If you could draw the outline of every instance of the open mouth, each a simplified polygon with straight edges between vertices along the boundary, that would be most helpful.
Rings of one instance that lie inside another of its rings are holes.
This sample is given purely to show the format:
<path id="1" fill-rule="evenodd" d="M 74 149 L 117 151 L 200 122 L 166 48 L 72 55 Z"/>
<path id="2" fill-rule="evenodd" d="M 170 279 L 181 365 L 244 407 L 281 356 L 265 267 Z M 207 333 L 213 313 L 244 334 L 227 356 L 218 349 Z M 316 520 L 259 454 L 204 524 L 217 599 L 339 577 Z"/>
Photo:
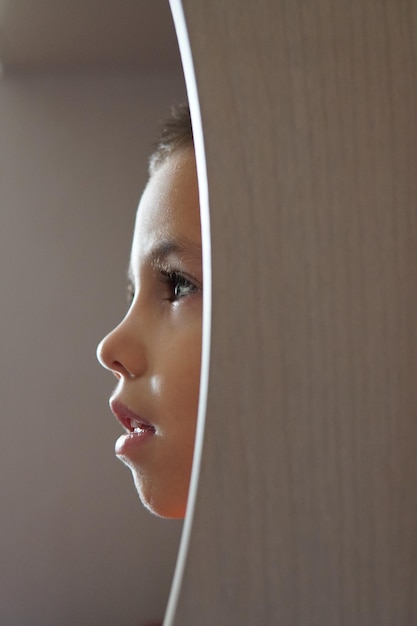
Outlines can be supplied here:
<path id="1" fill-rule="evenodd" d="M 115 416 L 128 433 L 132 433 L 141 434 L 147 431 L 150 432 L 155 432 L 155 427 L 146 420 L 132 412 L 131 410 L 122 403 L 115 400 L 110 400 L 110 406 L 112 411 Z"/>
<path id="2" fill-rule="evenodd" d="M 152 431 L 156 430 L 149 424 L 143 422 L 139 419 L 133 418 L 129 418 L 126 424 L 124 424 L 128 431 L 134 433 L 141 433 L 144 431 Z"/>

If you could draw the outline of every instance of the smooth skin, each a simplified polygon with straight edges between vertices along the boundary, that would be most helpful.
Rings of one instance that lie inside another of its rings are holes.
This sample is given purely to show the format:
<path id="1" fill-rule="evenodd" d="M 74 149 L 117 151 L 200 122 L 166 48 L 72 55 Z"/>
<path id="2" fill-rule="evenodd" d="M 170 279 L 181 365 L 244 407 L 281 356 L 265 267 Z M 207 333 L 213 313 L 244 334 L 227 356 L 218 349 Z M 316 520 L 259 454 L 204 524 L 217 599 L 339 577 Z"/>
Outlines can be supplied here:
<path id="1" fill-rule="evenodd" d="M 171 155 L 160 165 L 147 184 L 138 208 L 134 232 L 129 271 L 131 303 L 126 315 L 119 325 L 102 340 L 97 350 L 99 362 L 115 375 L 118 382 L 111 401 L 121 402 L 131 411 L 152 425 L 154 432 L 136 445 L 124 446 L 116 445 L 116 454 L 131 470 L 138 493 L 145 506 L 156 515 L 172 518 L 183 518 L 185 514 L 192 463 L 198 405 L 201 359 L 202 317 L 202 266 L 201 233 L 197 178 L 194 151 L 190 148 L 182 148 Z"/>

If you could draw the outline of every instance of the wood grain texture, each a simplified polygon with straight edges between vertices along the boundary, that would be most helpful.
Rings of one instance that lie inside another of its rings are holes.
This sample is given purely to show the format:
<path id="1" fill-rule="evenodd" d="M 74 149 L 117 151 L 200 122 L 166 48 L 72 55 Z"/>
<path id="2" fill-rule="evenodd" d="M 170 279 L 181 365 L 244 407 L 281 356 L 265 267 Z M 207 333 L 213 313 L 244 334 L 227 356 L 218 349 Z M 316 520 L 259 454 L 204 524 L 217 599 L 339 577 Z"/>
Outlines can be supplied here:
<path id="1" fill-rule="evenodd" d="M 411 626 L 417 624 L 417 62 L 417 2 L 413 0 L 320 0 L 313 2 L 286 0 L 183 0 L 198 84 L 206 150 L 212 237 L 213 314 L 209 396 L 203 456 L 193 529 L 174 625 Z"/>

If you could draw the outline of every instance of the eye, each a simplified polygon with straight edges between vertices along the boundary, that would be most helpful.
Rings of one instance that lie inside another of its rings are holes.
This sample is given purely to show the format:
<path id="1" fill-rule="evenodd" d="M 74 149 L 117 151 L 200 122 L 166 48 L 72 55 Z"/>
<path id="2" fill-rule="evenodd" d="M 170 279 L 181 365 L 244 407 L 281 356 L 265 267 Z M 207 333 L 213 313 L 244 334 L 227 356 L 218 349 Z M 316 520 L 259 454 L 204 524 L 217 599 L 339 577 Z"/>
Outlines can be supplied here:
<path id="1" fill-rule="evenodd" d="M 127 302 L 129 307 L 130 307 L 132 303 L 134 298 L 135 292 L 134 286 L 131 280 L 128 280 L 126 292 Z"/>
<path id="2" fill-rule="evenodd" d="M 193 294 L 199 291 L 199 287 L 181 273 L 176 271 L 168 271 L 170 272 L 161 271 L 163 281 L 169 286 L 169 295 L 168 300 L 171 302 L 176 302 Z"/>

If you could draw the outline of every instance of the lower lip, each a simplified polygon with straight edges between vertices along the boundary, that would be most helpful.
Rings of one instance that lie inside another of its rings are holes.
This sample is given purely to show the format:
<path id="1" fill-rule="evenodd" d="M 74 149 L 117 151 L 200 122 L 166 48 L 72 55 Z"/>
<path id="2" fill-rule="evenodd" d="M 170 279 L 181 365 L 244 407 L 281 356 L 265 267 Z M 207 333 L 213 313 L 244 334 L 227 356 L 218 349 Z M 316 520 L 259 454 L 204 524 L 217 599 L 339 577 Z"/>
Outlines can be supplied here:
<path id="1" fill-rule="evenodd" d="M 142 430 L 138 432 L 128 433 L 120 436 L 117 440 L 115 444 L 115 452 L 117 456 L 124 456 L 128 457 L 139 448 L 156 433 L 151 429 L 148 430 Z"/>

